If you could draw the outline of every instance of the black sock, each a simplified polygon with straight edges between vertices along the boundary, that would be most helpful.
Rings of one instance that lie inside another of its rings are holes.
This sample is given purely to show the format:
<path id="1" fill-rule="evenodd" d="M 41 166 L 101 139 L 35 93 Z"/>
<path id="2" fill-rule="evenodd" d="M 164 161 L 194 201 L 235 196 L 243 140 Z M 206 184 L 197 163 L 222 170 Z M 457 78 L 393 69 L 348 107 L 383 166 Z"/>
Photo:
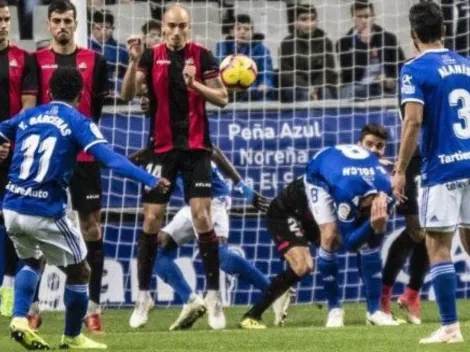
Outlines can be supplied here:
<path id="1" fill-rule="evenodd" d="M 139 290 L 146 291 L 150 290 L 150 286 L 153 269 L 155 261 L 157 246 L 158 248 L 158 238 L 157 234 L 148 234 L 142 231 L 142 232 L 138 240 L 138 251 L 137 255 L 138 271 L 138 278 Z"/>
<path id="2" fill-rule="evenodd" d="M 383 286 L 393 286 L 394 283 L 398 274 L 403 267 L 412 249 L 416 244 L 411 238 L 405 229 L 395 240 L 390 248 L 387 258 L 386 263 L 383 270 Z"/>
<path id="3" fill-rule="evenodd" d="M 243 317 L 249 317 L 257 320 L 261 320 L 262 314 L 283 294 L 291 287 L 302 279 L 302 277 L 299 277 L 290 267 L 287 270 L 281 273 L 272 280 L 264 295 L 262 297 L 259 302 L 254 305 Z"/>
<path id="4" fill-rule="evenodd" d="M 12 242 L 8 235 L 9 234 L 5 234 L 4 251 L 4 275 L 15 277 L 19 259 L 18 258 L 16 251 Z"/>
<path id="5" fill-rule="evenodd" d="M 423 242 L 416 244 L 413 250 L 410 260 L 410 279 L 408 287 L 414 290 L 419 292 L 423 284 L 425 276 L 429 268 L 429 260 L 427 251 L 425 241 L 421 241 Z"/>
<path id="6" fill-rule="evenodd" d="M 206 278 L 206 290 L 219 290 L 219 266 L 220 268 L 219 259 L 219 245 L 217 237 L 213 229 L 211 231 L 203 233 L 198 233 L 199 239 L 199 249 L 202 260 Z"/>
<path id="7" fill-rule="evenodd" d="M 103 272 L 104 260 L 104 255 L 103 240 L 101 239 L 97 241 L 86 241 L 87 248 L 88 250 L 87 261 L 90 267 L 91 271 L 90 281 L 89 286 L 89 300 L 99 305 L 100 301 L 101 289 Z"/>

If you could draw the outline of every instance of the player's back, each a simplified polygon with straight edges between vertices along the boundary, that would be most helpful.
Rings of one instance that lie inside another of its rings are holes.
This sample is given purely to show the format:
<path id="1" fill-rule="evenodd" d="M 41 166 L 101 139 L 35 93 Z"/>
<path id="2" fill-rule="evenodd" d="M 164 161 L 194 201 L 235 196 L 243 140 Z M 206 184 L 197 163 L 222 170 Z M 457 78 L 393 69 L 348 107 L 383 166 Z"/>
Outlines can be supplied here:
<path id="1" fill-rule="evenodd" d="M 422 137 L 420 145 L 423 159 L 422 168 L 422 184 L 426 186 L 466 178 L 470 172 L 470 61 L 457 53 L 444 49 L 428 50 L 418 57 L 403 66 L 401 76 L 401 104 L 408 102 L 418 102 L 424 104 L 423 110 Z"/>
<path id="2" fill-rule="evenodd" d="M 389 176 L 376 155 L 357 145 L 338 145 L 338 146 L 326 148 L 315 155 L 308 165 L 306 171 L 306 181 L 310 183 L 324 188 L 333 197 L 335 201 L 348 201 L 353 200 L 358 197 L 362 197 L 372 192 L 383 191 L 390 194 L 391 190 Z"/>
<path id="3" fill-rule="evenodd" d="M 98 129 L 69 105 L 61 102 L 54 102 L 25 111 L 13 119 L 6 130 L 1 132 L 9 131 L 13 134 L 15 145 L 12 163 L 9 174 L 9 181 L 3 207 L 25 214 L 49 217 L 58 217 L 63 215 L 64 210 L 67 199 L 65 190 L 69 182 L 76 163 L 76 158 L 82 147 L 75 136 L 81 133 L 88 133 L 104 141 Z"/>

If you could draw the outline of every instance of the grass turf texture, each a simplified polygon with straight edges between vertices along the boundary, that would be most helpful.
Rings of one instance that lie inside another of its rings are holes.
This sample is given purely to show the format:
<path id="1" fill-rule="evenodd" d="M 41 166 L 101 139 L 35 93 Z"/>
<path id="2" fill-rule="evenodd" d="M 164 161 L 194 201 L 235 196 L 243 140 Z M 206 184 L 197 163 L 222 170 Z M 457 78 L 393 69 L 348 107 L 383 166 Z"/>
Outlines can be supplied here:
<path id="1" fill-rule="evenodd" d="M 439 326 L 437 308 L 434 302 L 423 302 L 422 310 L 424 323 L 420 326 L 404 325 L 397 327 L 374 327 L 365 325 L 365 311 L 364 304 L 349 304 L 345 306 L 347 328 L 327 329 L 323 328 L 326 318 L 326 308 L 320 309 L 313 305 L 298 305 L 290 307 L 288 324 L 282 328 L 272 328 L 272 312 L 267 313 L 264 318 L 269 328 L 262 331 L 250 331 L 238 329 L 237 325 L 247 307 L 233 307 L 225 310 L 228 321 L 228 329 L 224 331 L 212 331 L 208 329 L 206 317 L 199 320 L 191 330 L 180 332 L 168 332 L 168 328 L 179 313 L 179 309 L 155 309 L 151 314 L 147 326 L 134 331 L 128 327 L 128 320 L 132 311 L 127 309 L 105 311 L 104 320 L 106 335 L 95 339 L 108 345 L 108 351 L 158 351 L 185 352 L 189 351 L 200 352 L 219 351 L 223 352 L 236 351 L 251 352 L 296 351 L 345 351 L 358 352 L 371 351 L 375 352 L 384 351 L 470 351 L 470 300 L 459 300 L 458 307 L 463 336 L 468 339 L 464 344 L 423 346 L 418 344 L 419 339 L 426 336 Z M 53 349 L 57 349 L 62 331 L 63 321 L 63 313 L 48 313 L 43 315 L 43 325 L 40 332 Z M 22 347 L 9 339 L 8 329 L 9 319 L 0 317 L 0 352 L 23 351 Z M 404 316 L 396 307 L 397 316 Z"/>

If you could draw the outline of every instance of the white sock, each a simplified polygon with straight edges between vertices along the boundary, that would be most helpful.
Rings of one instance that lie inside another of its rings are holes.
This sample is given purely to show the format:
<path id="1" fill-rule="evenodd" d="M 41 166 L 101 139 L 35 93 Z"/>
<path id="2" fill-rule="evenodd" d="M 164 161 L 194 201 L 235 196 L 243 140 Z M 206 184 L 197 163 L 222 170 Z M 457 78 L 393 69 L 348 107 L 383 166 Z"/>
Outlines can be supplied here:
<path id="1" fill-rule="evenodd" d="M 3 282 L 2 287 L 14 288 L 14 277 L 12 276 L 5 275 L 3 279 Z"/>
<path id="2" fill-rule="evenodd" d="M 94 302 L 90 300 L 88 304 L 87 314 L 100 314 L 101 312 L 100 305 L 95 302 Z"/>

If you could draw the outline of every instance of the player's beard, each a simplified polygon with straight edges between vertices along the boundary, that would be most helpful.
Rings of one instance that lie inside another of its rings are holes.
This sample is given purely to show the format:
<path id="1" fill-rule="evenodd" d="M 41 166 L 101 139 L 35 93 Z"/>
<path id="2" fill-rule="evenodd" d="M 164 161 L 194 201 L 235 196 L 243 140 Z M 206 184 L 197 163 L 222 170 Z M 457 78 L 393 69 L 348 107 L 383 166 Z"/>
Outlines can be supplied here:
<path id="1" fill-rule="evenodd" d="M 58 37 L 57 41 L 60 45 L 64 46 L 68 44 L 69 44 L 70 40 L 69 38 L 65 37 Z"/>

